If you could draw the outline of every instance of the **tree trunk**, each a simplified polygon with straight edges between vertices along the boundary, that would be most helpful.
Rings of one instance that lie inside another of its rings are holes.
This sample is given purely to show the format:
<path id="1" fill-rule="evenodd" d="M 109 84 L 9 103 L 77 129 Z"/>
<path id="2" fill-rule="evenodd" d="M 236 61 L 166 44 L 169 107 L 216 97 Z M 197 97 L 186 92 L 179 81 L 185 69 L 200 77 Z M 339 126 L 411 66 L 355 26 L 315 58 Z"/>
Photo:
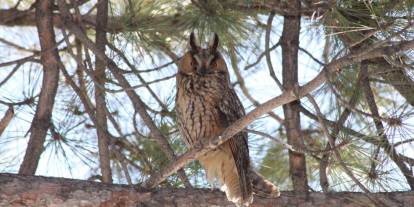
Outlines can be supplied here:
<path id="1" fill-rule="evenodd" d="M 298 51 L 299 45 L 300 23 L 300 16 L 284 16 L 284 22 L 281 40 L 282 54 L 282 63 L 283 87 L 286 91 L 298 86 Z M 290 103 L 283 105 L 285 120 L 285 126 L 287 135 L 288 143 L 293 146 L 303 146 L 304 144 L 301 132 L 300 121 L 300 101 L 297 100 Z M 304 192 L 308 191 L 308 187 L 306 169 L 306 163 L 305 156 L 306 155 L 289 150 L 289 168 L 294 190 L 300 192 Z M 288 4 L 291 10 L 296 10 L 300 9 L 300 1 L 297 0 Z"/>
<path id="2" fill-rule="evenodd" d="M 173 188 L 165 188 L 153 190 L 140 189 L 125 185 L 118 185 L 78 180 L 59 178 L 51 178 L 36 176 L 24 176 L 12 174 L 0 174 L 0 206 L 36 206 L 41 207 L 52 206 L 69 207 L 76 206 L 101 207 L 120 206 L 124 207 L 149 206 L 153 207 L 162 206 L 179 206 L 196 207 L 219 206 L 235 206 L 227 200 L 223 192 L 217 190 L 205 189 Z M 347 207 L 374 206 L 365 193 L 355 192 L 341 192 L 325 194 L 312 192 L 306 196 L 304 193 L 282 192 L 281 197 L 274 199 L 268 199 L 255 197 L 252 206 L 257 207 L 271 206 L 275 207 L 290 206 Z M 414 201 L 414 191 L 406 192 L 376 193 L 370 193 L 370 197 L 384 204 L 384 206 L 411 206 Z"/>
<path id="3" fill-rule="evenodd" d="M 32 123 L 30 131 L 31 131 L 30 137 L 24 158 L 19 170 L 19 174 L 31 175 L 35 174 L 39 159 L 42 152 L 47 131 L 49 128 L 51 120 L 53 106 L 58 86 L 59 72 L 59 68 L 58 68 L 60 60 L 57 50 L 55 35 L 53 28 L 52 13 L 53 0 L 45 0 L 43 1 L 37 1 L 36 6 L 36 19 L 41 49 L 41 62 L 43 66 L 43 80 L 39 99 L 34 117 Z"/>
<path id="4" fill-rule="evenodd" d="M 109 140 L 107 126 L 106 104 L 105 97 L 105 91 L 103 87 L 105 86 L 106 77 L 105 73 L 106 65 L 104 61 L 96 57 L 96 67 L 94 73 L 95 79 L 94 83 L 95 87 L 96 117 L 96 127 L 98 138 L 99 156 L 100 166 L 102 177 L 102 181 L 106 183 L 112 183 L 112 176 L 110 164 L 109 151 Z M 107 41 L 105 28 L 107 23 L 108 15 L 108 0 L 99 0 L 97 4 L 96 35 L 96 48 L 104 54 Z"/>

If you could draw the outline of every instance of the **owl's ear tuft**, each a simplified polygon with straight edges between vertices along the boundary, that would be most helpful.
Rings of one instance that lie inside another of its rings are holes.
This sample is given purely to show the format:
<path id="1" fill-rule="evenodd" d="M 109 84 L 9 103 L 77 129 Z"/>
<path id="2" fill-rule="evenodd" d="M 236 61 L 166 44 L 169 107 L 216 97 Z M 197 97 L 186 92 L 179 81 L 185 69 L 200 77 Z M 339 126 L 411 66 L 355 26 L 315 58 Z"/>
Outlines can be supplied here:
<path id="1" fill-rule="evenodd" d="M 214 32 L 212 39 L 209 44 L 210 53 L 214 54 L 215 53 L 216 53 L 219 42 L 219 38 L 217 34 L 215 33 Z"/>
<path id="2" fill-rule="evenodd" d="M 196 42 L 196 40 L 194 32 L 191 32 L 189 40 L 189 45 L 190 43 L 191 50 L 195 52 L 198 51 L 198 47 L 199 48 Z"/>

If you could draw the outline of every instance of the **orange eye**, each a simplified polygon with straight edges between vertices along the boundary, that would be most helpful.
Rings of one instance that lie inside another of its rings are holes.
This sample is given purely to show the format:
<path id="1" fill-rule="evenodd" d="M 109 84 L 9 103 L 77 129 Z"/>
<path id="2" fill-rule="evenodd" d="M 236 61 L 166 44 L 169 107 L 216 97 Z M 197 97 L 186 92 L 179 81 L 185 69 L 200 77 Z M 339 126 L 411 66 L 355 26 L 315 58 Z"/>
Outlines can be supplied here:
<path id="1" fill-rule="evenodd" d="M 196 63 L 193 59 L 193 61 L 191 61 L 191 65 L 192 67 L 196 67 Z"/>
<path id="2" fill-rule="evenodd" d="M 213 62 L 211 63 L 210 64 L 211 69 L 212 68 L 216 68 L 217 66 L 217 62 Z"/>

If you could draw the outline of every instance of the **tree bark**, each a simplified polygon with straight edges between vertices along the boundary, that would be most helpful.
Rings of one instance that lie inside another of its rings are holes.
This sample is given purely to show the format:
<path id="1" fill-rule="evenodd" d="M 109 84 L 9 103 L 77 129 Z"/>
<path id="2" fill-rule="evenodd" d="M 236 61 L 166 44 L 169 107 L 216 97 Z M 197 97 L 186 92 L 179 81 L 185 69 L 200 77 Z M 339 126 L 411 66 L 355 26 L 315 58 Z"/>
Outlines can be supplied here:
<path id="1" fill-rule="evenodd" d="M 0 138 L 2 134 L 6 128 L 7 127 L 14 116 L 14 110 L 13 106 L 9 106 L 8 110 L 6 112 L 0 122 Z"/>
<path id="2" fill-rule="evenodd" d="M 179 206 L 196 207 L 219 206 L 234 206 L 234 204 L 228 201 L 224 193 L 217 190 L 205 189 L 173 188 L 165 188 L 153 190 L 149 190 L 123 185 L 107 184 L 88 181 L 59 178 L 52 178 L 37 176 L 24 176 L 12 174 L 0 174 L 0 206 L 36 206 L 43 207 L 52 206 L 69 207 L 76 206 L 101 207 L 120 206 L 125 207 L 148 206 L 154 207 L 161 206 Z M 308 194 L 291 192 L 282 192 L 281 197 L 274 199 L 268 199 L 255 197 L 252 207 L 257 207 L 272 206 L 277 207 L 288 206 L 349 207 L 373 206 L 373 204 L 364 193 L 357 192 L 317 193 L 313 192 Z M 414 199 L 414 191 L 408 191 L 406 192 L 370 193 L 371 197 L 387 206 L 412 206 Z"/>
<path id="3" fill-rule="evenodd" d="M 284 22 L 281 40 L 282 54 L 282 64 L 283 88 L 286 90 L 292 89 L 298 86 L 298 53 L 299 45 L 300 23 L 300 16 L 284 16 Z M 303 146 L 304 143 L 301 131 L 300 120 L 300 101 L 298 100 L 283 105 L 283 109 L 285 118 L 285 122 L 284 122 L 286 130 L 288 143 L 293 146 Z M 305 156 L 306 155 L 289 150 L 289 168 L 294 190 L 300 192 L 308 192 L 308 186 L 306 168 L 306 161 Z M 289 2 L 290 9 L 295 10 L 300 9 L 300 0 Z"/>
<path id="4" fill-rule="evenodd" d="M 39 99 L 31 127 L 31 133 L 30 137 L 24 158 L 19 170 L 19 174 L 31 175 L 35 174 L 39 159 L 42 152 L 47 130 L 49 129 L 53 107 L 58 86 L 59 72 L 59 68 L 58 68 L 60 60 L 57 49 L 53 27 L 52 14 L 52 6 L 54 1 L 50 0 L 45 0 L 43 1 L 37 1 L 36 6 L 36 17 L 37 27 L 39 35 L 39 39 L 42 52 L 41 55 L 41 62 L 43 66 L 43 80 Z"/>
<path id="5" fill-rule="evenodd" d="M 109 139 L 108 135 L 107 122 L 105 92 L 103 88 L 105 84 L 106 80 L 106 76 L 105 71 L 106 67 L 106 63 L 102 60 L 96 57 L 95 60 L 95 69 L 94 73 L 95 79 L 94 83 L 95 87 L 96 116 L 96 127 L 98 138 L 99 156 L 100 166 L 102 177 L 102 181 L 106 183 L 112 183 L 112 174 L 110 165 L 109 150 Z M 97 4 L 96 35 L 96 48 L 104 54 L 107 41 L 105 28 L 106 28 L 108 16 L 108 0 L 99 0 Z"/>

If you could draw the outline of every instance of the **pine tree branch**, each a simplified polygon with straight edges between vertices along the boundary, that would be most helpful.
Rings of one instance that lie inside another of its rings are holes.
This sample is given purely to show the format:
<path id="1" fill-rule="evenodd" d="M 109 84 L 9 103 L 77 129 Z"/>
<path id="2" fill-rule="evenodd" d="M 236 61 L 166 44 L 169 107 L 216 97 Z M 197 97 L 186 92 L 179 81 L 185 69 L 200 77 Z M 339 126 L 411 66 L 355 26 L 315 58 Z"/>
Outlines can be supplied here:
<path id="1" fill-rule="evenodd" d="M 329 190 L 329 185 L 327 175 L 327 170 L 329 162 L 330 154 L 324 154 L 321 159 L 320 162 L 319 170 L 320 178 L 320 184 L 324 192 L 328 192 Z M 351 113 L 351 109 L 347 107 L 346 106 L 344 110 L 341 114 L 338 120 L 335 124 L 330 134 L 330 135 L 335 143 L 335 141 L 339 133 L 343 128 L 346 121 Z M 365 74 L 361 72 L 359 72 L 356 82 L 355 89 L 356 89 L 352 95 L 349 101 L 349 106 L 353 109 L 356 104 L 358 99 L 358 95 L 359 91 L 358 90 L 359 86 L 360 86 Z M 327 150 L 331 148 L 331 145 L 328 143 L 325 148 Z M 324 118 L 324 123 L 326 123 L 325 119 Z"/>
<path id="2" fill-rule="evenodd" d="M 135 189 L 125 185 L 106 184 L 102 183 L 80 180 L 57 178 L 52 178 L 37 176 L 23 176 L 12 174 L 0 173 L 0 206 L 42 206 L 46 207 L 59 206 L 65 207 L 80 206 L 99 207 L 108 206 L 120 206 L 125 207 L 148 206 L 154 207 L 169 206 L 204 207 L 213 206 L 223 206 L 232 207 L 235 205 L 228 201 L 224 193 L 217 190 L 205 189 L 175 188 L 164 188 L 152 190 L 144 189 Z M 315 192 L 308 193 L 307 195 L 293 192 L 282 192 L 280 197 L 275 199 L 268 199 L 259 197 L 255 197 L 251 207 L 283 207 L 288 206 L 349 207 L 374 206 L 375 204 L 367 198 L 365 193 L 355 192 L 333 192 L 328 194 Z M 370 193 L 369 196 L 383 203 L 387 206 L 411 206 L 414 195 L 413 191 L 405 192 Z"/>
<path id="3" fill-rule="evenodd" d="M 390 144 L 386 134 L 384 126 L 380 119 L 373 119 L 374 123 L 377 130 L 377 133 L 381 143 L 382 147 L 387 155 L 389 156 L 399 168 L 406 179 L 412 191 L 414 188 L 414 179 L 412 170 L 408 168 L 395 150 L 394 150 L 392 145 Z M 362 83 L 362 88 L 364 92 L 369 108 L 371 112 L 374 116 L 379 116 L 378 107 L 375 100 L 369 80 L 366 74 Z M 364 60 L 361 64 L 361 70 L 364 70 L 364 73 L 367 74 L 368 67 L 368 62 Z"/>
<path id="4" fill-rule="evenodd" d="M 123 76 L 122 72 L 118 67 L 113 60 L 108 57 L 101 51 L 97 49 L 95 44 L 82 32 L 82 29 L 77 26 L 72 20 L 71 15 L 68 9 L 64 0 L 59 0 L 58 2 L 59 8 L 61 13 L 64 18 L 66 28 L 71 32 L 90 50 L 96 55 L 96 57 L 105 62 L 105 63 L 111 72 L 118 81 L 120 85 L 125 88 L 130 88 L 131 86 L 127 79 Z M 146 125 L 150 130 L 152 136 L 158 143 L 162 149 L 163 149 L 170 161 L 174 161 L 176 159 L 173 150 L 169 144 L 167 139 L 157 127 L 151 117 L 146 110 L 147 109 L 146 105 L 136 93 L 132 90 L 127 90 L 126 93 L 130 99 L 133 103 L 133 107 L 139 114 Z M 191 187 L 191 185 L 188 180 L 188 179 L 183 170 L 179 170 L 178 174 L 183 182 L 187 187 Z"/>

